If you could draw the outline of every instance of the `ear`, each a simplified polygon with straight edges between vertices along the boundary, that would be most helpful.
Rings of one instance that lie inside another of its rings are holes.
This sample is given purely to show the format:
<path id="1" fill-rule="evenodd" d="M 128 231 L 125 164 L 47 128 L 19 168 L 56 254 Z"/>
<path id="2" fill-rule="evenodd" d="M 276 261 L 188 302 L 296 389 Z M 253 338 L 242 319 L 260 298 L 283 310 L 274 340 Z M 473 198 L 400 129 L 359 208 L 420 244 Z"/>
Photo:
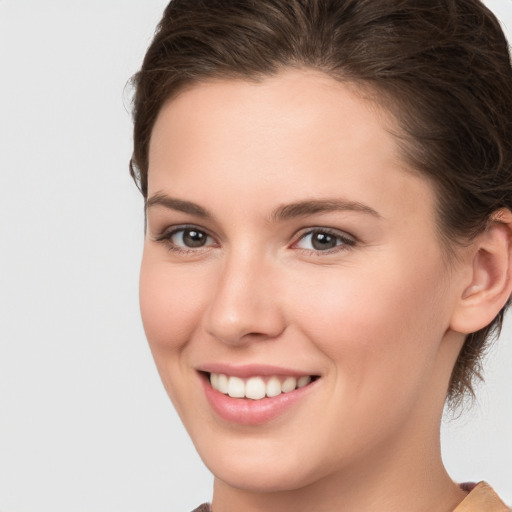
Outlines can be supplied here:
<path id="1" fill-rule="evenodd" d="M 512 292 L 512 213 L 507 209 L 497 210 L 486 229 L 471 243 L 470 259 L 467 263 L 470 267 L 470 271 L 465 275 L 469 276 L 463 284 L 461 294 L 452 316 L 451 329 L 460 333 L 469 334 L 485 327 L 491 323 L 506 303 Z"/>

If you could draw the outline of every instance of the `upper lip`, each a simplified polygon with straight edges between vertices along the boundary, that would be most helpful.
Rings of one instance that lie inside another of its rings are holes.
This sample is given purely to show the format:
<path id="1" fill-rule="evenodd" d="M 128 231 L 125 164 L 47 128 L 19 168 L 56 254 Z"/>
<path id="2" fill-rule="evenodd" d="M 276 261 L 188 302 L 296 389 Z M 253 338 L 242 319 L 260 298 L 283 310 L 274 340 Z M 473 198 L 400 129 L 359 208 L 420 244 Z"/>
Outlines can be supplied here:
<path id="1" fill-rule="evenodd" d="M 230 376 L 235 376 L 241 378 L 247 378 L 255 376 L 271 376 L 276 375 L 300 377 L 305 376 L 313 376 L 318 374 L 300 370 L 271 365 L 250 364 L 244 365 L 233 365 L 222 363 L 208 363 L 206 364 L 197 366 L 196 370 L 203 372 L 209 373 L 224 374 Z"/>

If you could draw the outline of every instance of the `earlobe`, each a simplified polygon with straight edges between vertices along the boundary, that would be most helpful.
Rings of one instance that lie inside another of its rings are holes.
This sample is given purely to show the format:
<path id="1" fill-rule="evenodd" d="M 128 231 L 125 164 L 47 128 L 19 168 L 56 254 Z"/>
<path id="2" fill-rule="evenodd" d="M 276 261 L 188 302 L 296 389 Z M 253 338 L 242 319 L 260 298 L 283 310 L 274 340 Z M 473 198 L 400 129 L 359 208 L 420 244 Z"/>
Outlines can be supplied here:
<path id="1" fill-rule="evenodd" d="M 469 282 L 464 283 L 461 296 L 453 314 L 451 324 L 452 330 L 466 334 L 478 331 L 490 324 L 506 303 L 512 292 L 512 213 L 508 210 L 503 209 L 496 212 L 485 231 L 474 240 L 472 247 L 471 269 Z"/>

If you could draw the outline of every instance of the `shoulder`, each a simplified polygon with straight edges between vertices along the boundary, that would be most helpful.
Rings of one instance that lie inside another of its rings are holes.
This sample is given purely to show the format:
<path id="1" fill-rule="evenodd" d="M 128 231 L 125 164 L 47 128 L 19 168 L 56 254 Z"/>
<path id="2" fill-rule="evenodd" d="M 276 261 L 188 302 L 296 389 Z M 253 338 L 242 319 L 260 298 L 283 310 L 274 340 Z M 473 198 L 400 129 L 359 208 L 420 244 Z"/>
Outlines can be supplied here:
<path id="1" fill-rule="evenodd" d="M 470 492 L 454 511 L 455 512 L 512 512 L 511 508 L 507 507 L 499 497 L 490 485 L 485 482 L 481 482 L 477 484 L 462 484 L 462 488 Z"/>
<path id="2" fill-rule="evenodd" d="M 204 503 L 192 511 L 193 512 L 211 512 L 211 509 L 209 504 L 208 503 Z"/>

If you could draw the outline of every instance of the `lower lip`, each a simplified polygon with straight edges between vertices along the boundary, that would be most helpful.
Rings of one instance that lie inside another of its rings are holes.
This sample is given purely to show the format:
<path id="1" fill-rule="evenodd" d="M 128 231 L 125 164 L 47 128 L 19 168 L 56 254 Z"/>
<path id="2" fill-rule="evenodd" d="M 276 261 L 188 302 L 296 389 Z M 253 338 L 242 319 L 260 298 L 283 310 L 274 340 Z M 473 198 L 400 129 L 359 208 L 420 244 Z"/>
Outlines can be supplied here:
<path id="1" fill-rule="evenodd" d="M 255 425 L 267 423 L 283 414 L 306 396 L 315 385 L 317 381 L 315 381 L 306 386 L 287 393 L 282 393 L 275 397 L 268 397 L 258 400 L 254 400 L 246 398 L 233 398 L 214 389 L 206 378 L 202 378 L 203 387 L 208 401 L 214 412 L 223 419 L 231 423 L 235 423 L 241 425 Z"/>

